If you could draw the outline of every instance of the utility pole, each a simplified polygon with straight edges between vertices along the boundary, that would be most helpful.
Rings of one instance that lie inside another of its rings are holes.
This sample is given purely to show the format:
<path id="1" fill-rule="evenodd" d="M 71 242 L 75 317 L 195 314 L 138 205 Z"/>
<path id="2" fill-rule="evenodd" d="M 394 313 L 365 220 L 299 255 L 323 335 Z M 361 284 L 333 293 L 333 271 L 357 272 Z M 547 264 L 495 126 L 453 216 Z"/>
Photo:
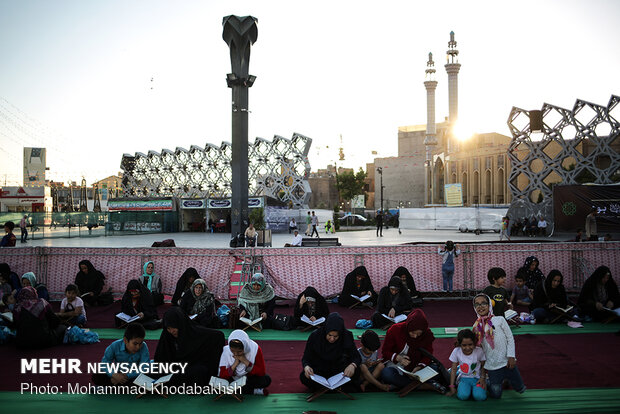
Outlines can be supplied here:
<path id="1" fill-rule="evenodd" d="M 383 168 L 381 167 L 379 167 L 376 169 L 378 173 L 379 171 L 380 177 L 380 193 L 381 203 L 380 207 L 382 214 L 383 212 L 383 188 L 384 190 L 383 181 Z"/>

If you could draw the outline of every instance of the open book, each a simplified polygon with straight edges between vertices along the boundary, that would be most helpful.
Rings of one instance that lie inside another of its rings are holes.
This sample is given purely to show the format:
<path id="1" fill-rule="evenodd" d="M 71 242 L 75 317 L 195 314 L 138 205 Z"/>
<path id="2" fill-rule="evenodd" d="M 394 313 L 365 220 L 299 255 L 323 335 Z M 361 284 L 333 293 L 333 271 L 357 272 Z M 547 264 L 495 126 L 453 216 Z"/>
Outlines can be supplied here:
<path id="1" fill-rule="evenodd" d="M 568 306 L 565 308 L 563 308 L 557 305 L 555 305 L 555 308 L 565 313 L 567 313 L 573 309 L 573 306 Z"/>
<path id="2" fill-rule="evenodd" d="M 82 298 L 93 295 L 93 292 L 89 292 L 82 294 L 80 297 Z"/>
<path id="3" fill-rule="evenodd" d="M 218 377 L 212 376 L 209 385 L 214 389 L 221 392 L 229 394 L 230 393 L 234 393 L 235 389 L 239 389 L 246 385 L 247 377 L 243 376 L 238 379 L 233 381 L 229 381 Z"/>
<path id="4" fill-rule="evenodd" d="M 322 376 L 316 374 L 309 376 L 312 380 L 322 385 L 331 390 L 333 390 L 343 385 L 351 380 L 349 377 L 344 376 L 344 373 L 342 372 L 331 377 L 327 379 Z"/>
<path id="5" fill-rule="evenodd" d="M 125 313 L 121 312 L 121 313 L 116 314 L 116 317 L 127 323 L 131 323 L 132 322 L 140 319 L 141 318 L 137 315 L 133 316 L 128 315 Z"/>
<path id="6" fill-rule="evenodd" d="M 506 320 L 510 320 L 518 316 L 518 313 L 515 311 L 510 309 L 506 309 L 504 313 L 504 316 Z"/>
<path id="7" fill-rule="evenodd" d="M 398 323 L 406 320 L 407 319 L 407 315 L 401 314 L 402 315 L 397 315 L 393 318 L 392 318 L 385 314 L 382 314 L 383 317 L 388 320 L 394 323 Z"/>
<path id="8" fill-rule="evenodd" d="M 244 317 L 240 317 L 239 320 L 245 323 L 246 325 L 251 326 L 256 324 L 262 321 L 262 317 L 256 318 L 258 319 L 251 320 L 248 318 Z"/>
<path id="9" fill-rule="evenodd" d="M 4 319 L 10 322 L 13 322 L 13 316 L 12 312 L 3 312 L 5 313 L 1 313 L 0 316 Z"/>
<path id="10" fill-rule="evenodd" d="M 317 326 L 326 321 L 324 317 L 319 318 L 314 321 L 313 321 L 308 317 L 305 315 L 301 315 L 303 316 L 299 319 L 303 322 L 313 326 Z"/>
<path id="11" fill-rule="evenodd" d="M 434 369 L 428 366 L 414 373 L 408 371 L 398 365 L 397 368 L 402 372 L 410 377 L 419 381 L 423 383 L 434 377 L 439 374 Z"/>
<path id="12" fill-rule="evenodd" d="M 195 319 L 198 315 L 199 314 L 192 314 L 194 315 L 189 315 L 189 319 L 191 320 Z"/>
<path id="13" fill-rule="evenodd" d="M 134 384 L 144 388 L 148 391 L 152 392 L 155 385 L 162 383 L 168 382 L 172 378 L 173 374 L 168 375 L 155 380 L 145 374 L 141 374 L 134 380 Z"/>
<path id="14" fill-rule="evenodd" d="M 351 294 L 350 296 L 359 301 L 359 302 L 363 302 L 372 297 L 370 296 L 372 295 L 367 294 L 361 297 Z"/>
<path id="15" fill-rule="evenodd" d="M 615 313 L 616 315 L 620 316 L 620 308 L 612 309 L 605 307 L 603 307 L 603 309 L 609 312 Z"/>

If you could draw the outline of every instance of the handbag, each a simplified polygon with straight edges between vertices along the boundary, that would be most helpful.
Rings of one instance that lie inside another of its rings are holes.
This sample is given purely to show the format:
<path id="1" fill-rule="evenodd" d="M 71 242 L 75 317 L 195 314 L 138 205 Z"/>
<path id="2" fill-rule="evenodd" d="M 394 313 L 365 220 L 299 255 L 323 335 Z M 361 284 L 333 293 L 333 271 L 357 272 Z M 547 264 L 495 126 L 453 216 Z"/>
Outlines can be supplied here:
<path id="1" fill-rule="evenodd" d="M 273 329 L 285 331 L 289 331 L 293 328 L 292 317 L 291 315 L 277 314 L 275 314 L 273 318 L 273 322 L 272 323 Z"/>

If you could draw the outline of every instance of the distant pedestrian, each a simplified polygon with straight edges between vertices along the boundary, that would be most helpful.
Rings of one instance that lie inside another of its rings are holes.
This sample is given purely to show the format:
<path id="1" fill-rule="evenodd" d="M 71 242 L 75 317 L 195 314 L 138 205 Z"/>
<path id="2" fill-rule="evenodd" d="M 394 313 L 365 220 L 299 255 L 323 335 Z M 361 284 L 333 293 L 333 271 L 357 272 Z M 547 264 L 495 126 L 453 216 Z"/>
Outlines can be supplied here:
<path id="1" fill-rule="evenodd" d="M 312 221 L 311 212 L 309 211 L 307 212 L 306 221 L 306 229 L 305 234 L 308 236 L 310 236 L 311 232 L 311 225 Z"/>
<path id="2" fill-rule="evenodd" d="M 311 219 L 312 229 L 310 236 L 311 238 L 316 232 L 317 238 L 319 238 L 318 227 L 319 223 L 318 218 L 315 214 L 315 211 L 312 211 Z"/>
<path id="3" fill-rule="evenodd" d="M 381 210 L 378 210 L 376 216 L 375 221 L 376 219 L 376 228 L 377 226 L 376 235 L 377 237 L 381 236 L 382 238 L 383 222 L 384 216 Z"/>
<path id="4" fill-rule="evenodd" d="M 597 208 L 593 207 L 590 213 L 587 215 L 585 223 L 586 240 L 591 241 L 598 241 L 597 229 L 596 216 L 598 212 Z"/>
<path id="5" fill-rule="evenodd" d="M 548 225 L 544 217 L 541 216 L 539 220 L 537 225 L 539 234 L 542 236 L 546 236 L 546 229 Z"/>
<path id="6" fill-rule="evenodd" d="M 503 241 L 504 236 L 508 241 L 510 241 L 510 237 L 508 231 L 510 227 L 509 222 L 509 218 L 505 215 L 502 219 L 500 234 L 499 241 Z"/>
<path id="7" fill-rule="evenodd" d="M 290 222 L 289 223 L 289 233 L 290 235 L 292 231 L 297 230 L 297 224 L 294 218 L 291 218 Z"/>
<path id="8" fill-rule="evenodd" d="M 27 243 L 27 238 L 28 234 L 27 227 L 28 221 L 27 223 L 28 216 L 24 215 L 20 221 L 21 239 L 21 243 Z"/>
<path id="9" fill-rule="evenodd" d="M 454 260 L 461 252 L 459 246 L 449 239 L 442 248 L 438 248 L 438 254 L 442 256 L 442 266 L 443 292 L 452 292 L 453 288 L 453 278 L 455 267 Z"/>

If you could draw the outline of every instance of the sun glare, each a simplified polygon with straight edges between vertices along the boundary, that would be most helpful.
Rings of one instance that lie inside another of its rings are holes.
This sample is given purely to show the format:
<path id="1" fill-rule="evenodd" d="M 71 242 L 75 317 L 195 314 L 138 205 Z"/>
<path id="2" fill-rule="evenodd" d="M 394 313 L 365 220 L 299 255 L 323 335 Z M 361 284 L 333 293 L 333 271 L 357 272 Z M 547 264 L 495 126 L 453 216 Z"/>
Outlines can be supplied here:
<path id="1" fill-rule="evenodd" d="M 463 142 L 470 139 L 474 135 L 474 131 L 472 126 L 465 123 L 461 121 L 457 121 L 455 125 L 452 128 L 452 133 L 459 141 Z"/>

